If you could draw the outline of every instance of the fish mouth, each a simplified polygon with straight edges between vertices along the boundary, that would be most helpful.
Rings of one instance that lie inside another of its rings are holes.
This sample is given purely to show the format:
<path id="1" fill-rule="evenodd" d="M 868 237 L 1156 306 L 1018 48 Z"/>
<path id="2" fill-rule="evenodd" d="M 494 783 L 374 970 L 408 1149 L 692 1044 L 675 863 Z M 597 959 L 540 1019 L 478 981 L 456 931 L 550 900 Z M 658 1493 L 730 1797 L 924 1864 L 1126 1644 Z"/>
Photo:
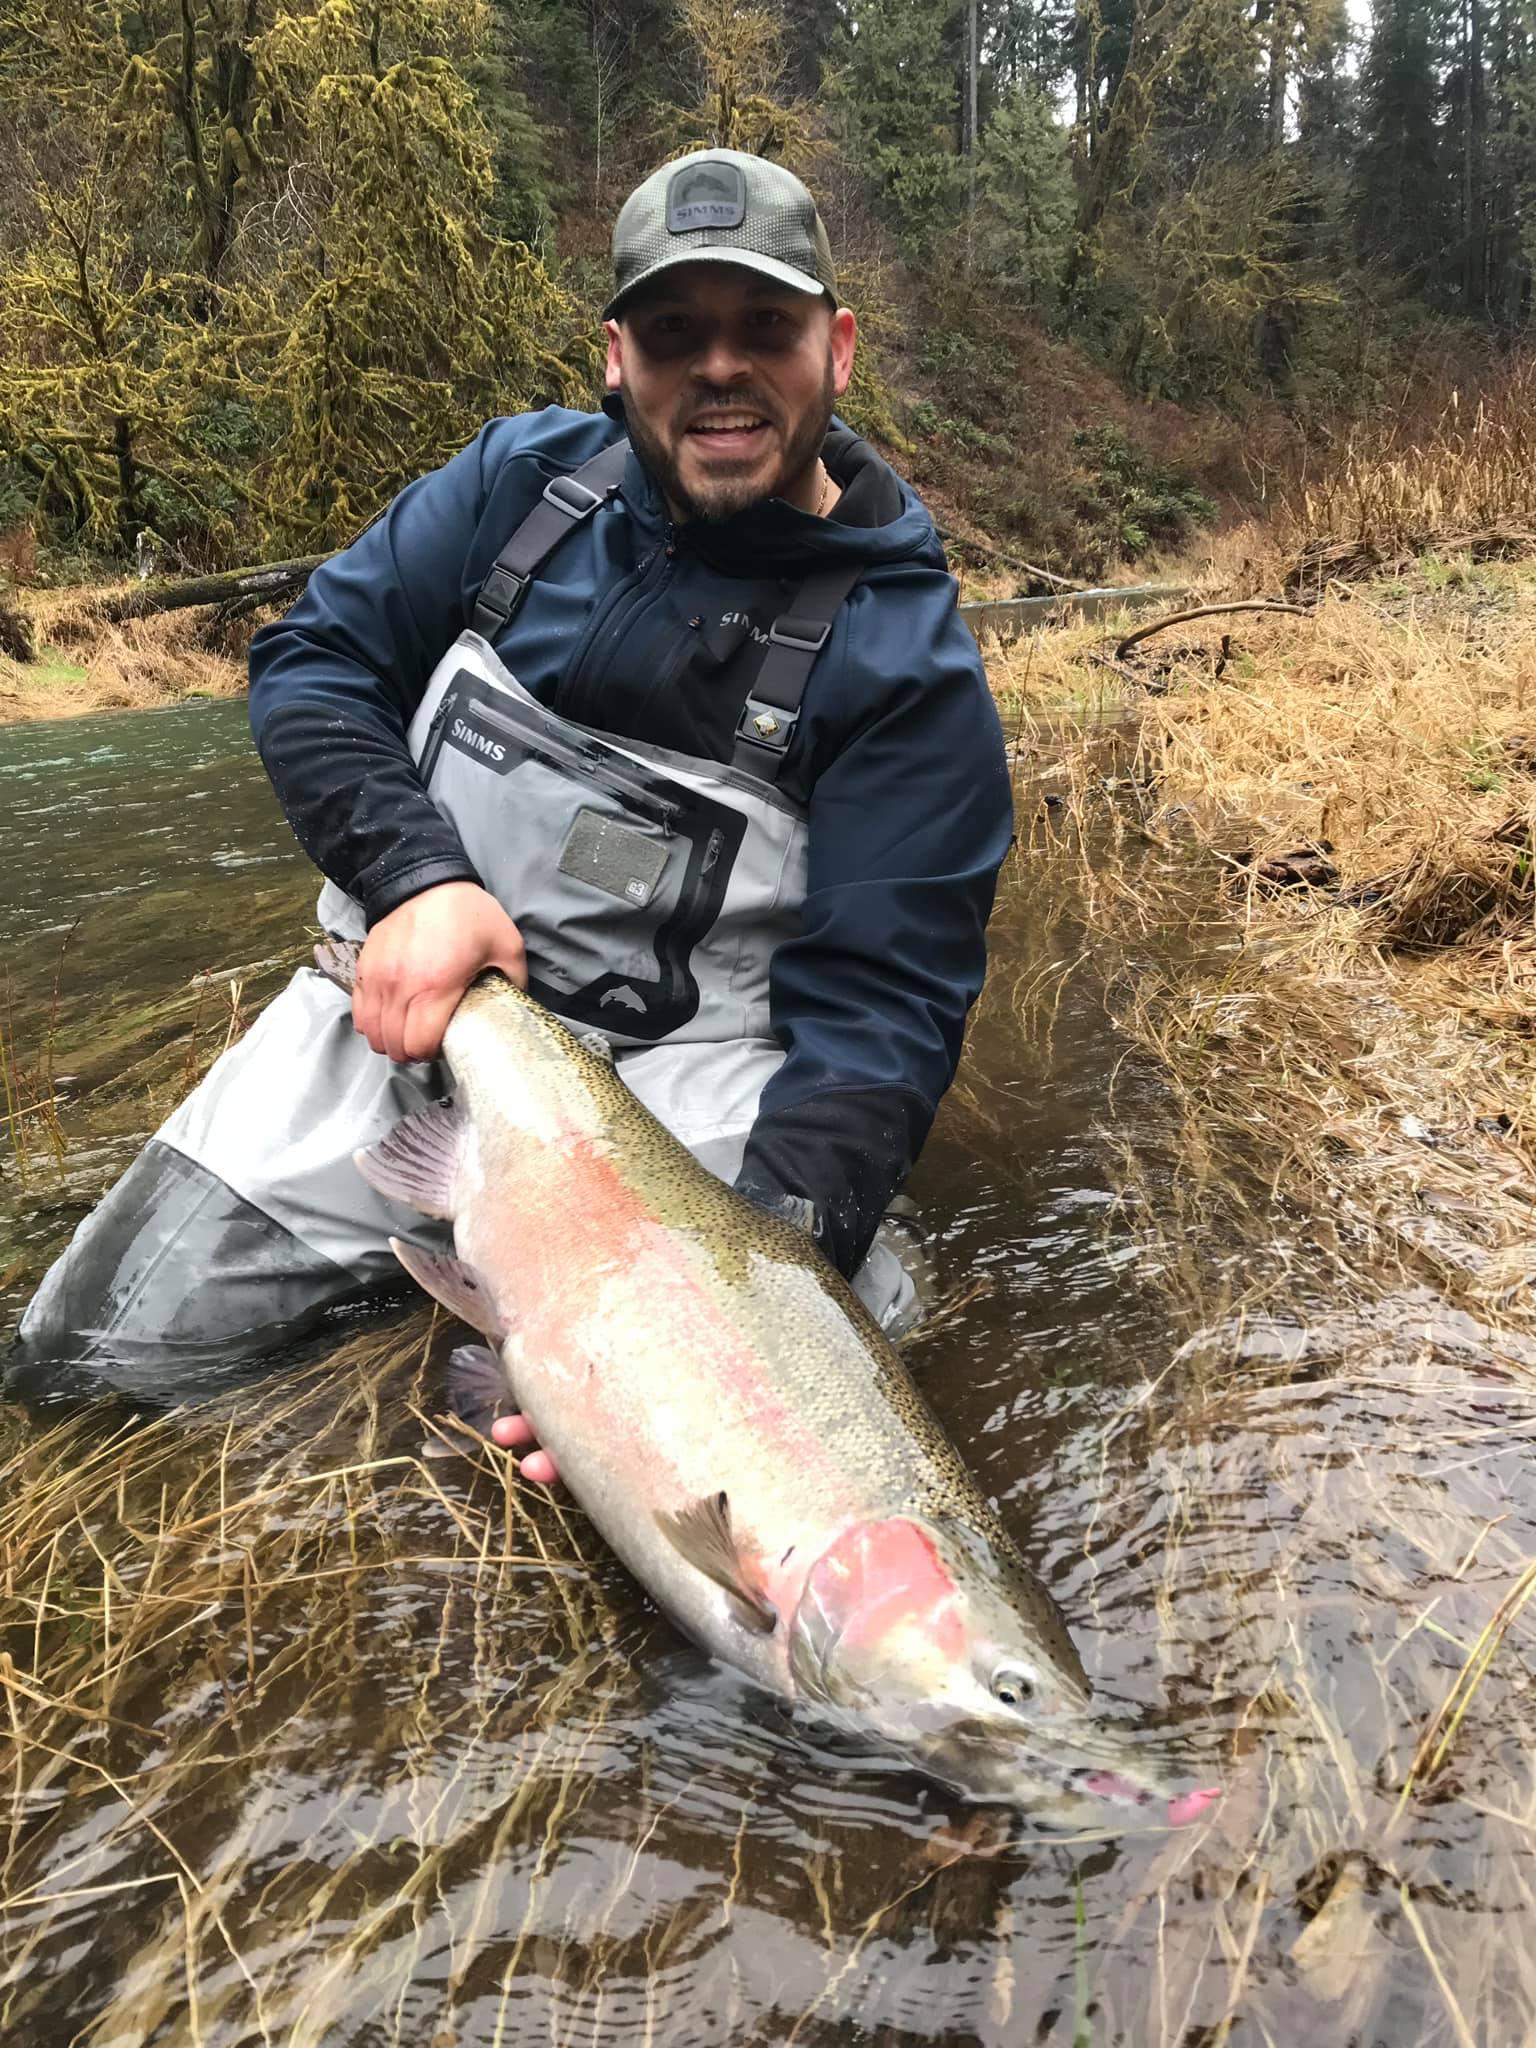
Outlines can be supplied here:
<path id="1" fill-rule="evenodd" d="M 1222 1796 L 1218 1786 L 1179 1790 L 1156 1769 L 1122 1757 L 1101 1756 L 1074 1760 L 1070 1754 L 1052 1753 L 1049 1748 L 971 1739 L 927 1747 L 927 1753 L 914 1756 L 921 1767 L 969 1800 L 1004 1802 L 1049 1825 L 1054 1820 L 1064 1824 L 1112 1823 L 1115 1816 L 1135 1817 L 1139 1823 L 1185 1826 L 1200 1818 Z"/>

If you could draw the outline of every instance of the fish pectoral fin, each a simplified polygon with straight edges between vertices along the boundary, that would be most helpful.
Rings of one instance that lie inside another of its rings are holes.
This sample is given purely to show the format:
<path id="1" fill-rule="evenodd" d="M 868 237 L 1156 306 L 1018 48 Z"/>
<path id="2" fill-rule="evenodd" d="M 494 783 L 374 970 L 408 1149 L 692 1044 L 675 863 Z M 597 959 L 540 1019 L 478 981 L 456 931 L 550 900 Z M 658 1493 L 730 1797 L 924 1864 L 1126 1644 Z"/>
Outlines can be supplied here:
<path id="1" fill-rule="evenodd" d="M 454 1192 L 468 1123 L 454 1103 L 433 1104 L 406 1118 L 378 1143 L 354 1153 L 354 1162 L 366 1181 L 380 1194 L 403 1202 L 432 1217 L 451 1221 L 454 1214 Z"/>
<path id="2" fill-rule="evenodd" d="M 496 1346 L 506 1338 L 507 1331 L 493 1304 L 488 1289 L 474 1269 L 451 1255 L 427 1251 L 392 1236 L 388 1243 L 401 1265 L 423 1290 L 473 1328 L 480 1330 Z"/>
<path id="3" fill-rule="evenodd" d="M 359 959 L 362 948 L 360 943 L 332 934 L 314 948 L 314 962 L 319 972 L 349 994 L 354 993 Z"/>
<path id="4" fill-rule="evenodd" d="M 726 1592 L 735 1617 L 747 1628 L 758 1634 L 771 1634 L 779 1622 L 777 1610 L 761 1590 L 750 1582 L 732 1532 L 728 1496 L 723 1491 L 703 1497 L 681 1511 L 657 1513 L 657 1525 L 681 1556 Z"/>
<path id="5" fill-rule="evenodd" d="M 447 1405 L 450 1413 L 483 1436 L 489 1436 L 491 1422 L 508 1407 L 510 1400 L 508 1377 L 498 1352 L 485 1345 L 463 1345 L 455 1348 L 447 1359 L 446 1376 Z"/>

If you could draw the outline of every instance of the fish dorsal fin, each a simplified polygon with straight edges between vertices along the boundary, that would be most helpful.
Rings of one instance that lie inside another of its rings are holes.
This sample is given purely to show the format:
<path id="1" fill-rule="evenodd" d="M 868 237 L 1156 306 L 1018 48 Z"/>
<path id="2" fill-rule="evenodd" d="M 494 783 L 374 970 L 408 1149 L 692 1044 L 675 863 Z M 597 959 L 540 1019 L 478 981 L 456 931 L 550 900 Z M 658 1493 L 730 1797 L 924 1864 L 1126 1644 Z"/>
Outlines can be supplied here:
<path id="1" fill-rule="evenodd" d="M 682 1510 L 657 1513 L 657 1525 L 681 1556 L 725 1591 L 735 1616 L 748 1630 L 765 1635 L 773 1632 L 778 1620 L 777 1610 L 758 1587 L 750 1585 L 732 1532 L 728 1496 L 723 1492 L 704 1496 Z"/>
<path id="2" fill-rule="evenodd" d="M 488 1289 L 474 1269 L 451 1255 L 431 1252 L 391 1236 L 389 1244 L 400 1264 L 419 1286 L 459 1318 L 488 1337 L 493 1344 L 499 1345 L 508 1333 L 493 1304 Z"/>
<path id="3" fill-rule="evenodd" d="M 354 1153 L 354 1161 L 366 1181 L 380 1194 L 407 1204 L 432 1217 L 451 1220 L 455 1213 L 455 1188 L 468 1122 L 455 1104 L 442 1102 L 410 1115 L 375 1145 Z"/>
<path id="4" fill-rule="evenodd" d="M 576 1034 L 579 1044 L 610 1067 L 616 1063 L 612 1044 L 605 1034 L 595 1029 L 590 1029 Z"/>

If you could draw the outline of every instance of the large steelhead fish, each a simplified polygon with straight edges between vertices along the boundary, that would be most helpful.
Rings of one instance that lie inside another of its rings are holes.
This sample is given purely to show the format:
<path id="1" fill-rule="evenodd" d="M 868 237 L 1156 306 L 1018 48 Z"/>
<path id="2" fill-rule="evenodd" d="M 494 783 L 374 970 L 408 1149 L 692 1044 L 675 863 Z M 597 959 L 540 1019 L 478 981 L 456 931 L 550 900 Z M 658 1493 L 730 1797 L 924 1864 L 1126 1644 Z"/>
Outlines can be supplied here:
<path id="1" fill-rule="evenodd" d="M 624 1086 L 600 1042 L 583 1040 L 497 972 L 486 972 L 467 990 L 444 1035 L 456 1099 L 413 1116 L 357 1160 L 375 1189 L 453 1224 L 456 1259 L 391 1241 L 408 1273 L 496 1347 L 511 1393 L 598 1531 L 663 1608 L 705 1649 L 775 1693 L 862 1734 L 960 1792 L 1076 1820 L 1158 1801 L 1174 1821 L 1191 1816 L 1208 1794 L 1175 1799 L 1091 1719 L 1087 1676 L 1058 1612 L 958 1458 L 890 1342 L 803 1230 L 759 1210 L 705 1170 Z M 323 970 L 349 983 L 351 962 L 337 946 L 317 953 Z"/>

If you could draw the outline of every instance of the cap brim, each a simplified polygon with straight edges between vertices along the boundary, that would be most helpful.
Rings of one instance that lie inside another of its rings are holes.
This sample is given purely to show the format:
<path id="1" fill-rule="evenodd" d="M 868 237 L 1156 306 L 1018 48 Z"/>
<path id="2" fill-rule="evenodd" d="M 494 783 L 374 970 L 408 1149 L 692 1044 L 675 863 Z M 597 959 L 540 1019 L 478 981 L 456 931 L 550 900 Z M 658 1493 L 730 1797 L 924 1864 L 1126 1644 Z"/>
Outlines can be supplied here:
<path id="1" fill-rule="evenodd" d="M 686 263 L 715 262 L 751 271 L 812 296 L 834 297 L 821 282 L 805 272 L 771 257 L 754 251 L 716 245 L 711 247 L 683 249 L 655 264 L 629 283 L 603 307 L 600 317 L 605 320 L 615 317 L 624 304 L 648 284 L 669 270 Z"/>

